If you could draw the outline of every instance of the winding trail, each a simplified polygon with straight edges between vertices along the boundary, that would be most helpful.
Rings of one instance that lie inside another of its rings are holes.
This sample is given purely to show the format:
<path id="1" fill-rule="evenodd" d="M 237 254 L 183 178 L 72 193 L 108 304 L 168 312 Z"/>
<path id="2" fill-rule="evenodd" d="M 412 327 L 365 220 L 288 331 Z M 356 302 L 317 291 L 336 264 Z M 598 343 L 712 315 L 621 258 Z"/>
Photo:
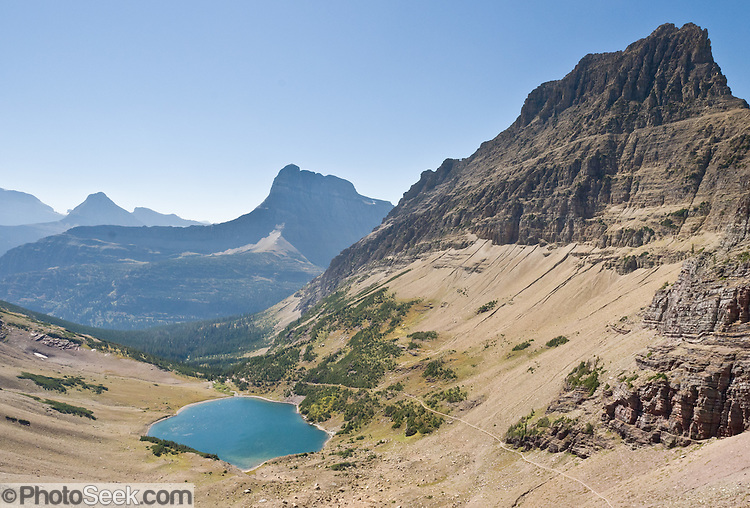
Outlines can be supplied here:
<path id="1" fill-rule="evenodd" d="M 437 411 L 429 407 L 420 399 L 412 395 L 404 393 L 406 396 L 415 400 L 424 408 L 429 411 L 444 417 L 460 422 L 485 434 L 497 441 L 503 449 L 519 456 L 526 462 L 540 469 L 557 474 L 578 483 L 591 492 L 600 498 L 611 508 L 613 507 L 609 500 L 583 481 L 557 469 L 542 465 L 529 459 L 522 453 L 509 447 L 497 436 L 487 431 L 460 418 Z"/>

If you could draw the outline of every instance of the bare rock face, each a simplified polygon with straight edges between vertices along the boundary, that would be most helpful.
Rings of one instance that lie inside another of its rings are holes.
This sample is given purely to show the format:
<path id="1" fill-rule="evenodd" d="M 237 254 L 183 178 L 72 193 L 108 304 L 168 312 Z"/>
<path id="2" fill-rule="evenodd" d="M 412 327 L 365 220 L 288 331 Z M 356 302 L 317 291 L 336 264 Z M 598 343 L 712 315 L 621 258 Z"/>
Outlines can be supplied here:
<path id="1" fill-rule="evenodd" d="M 528 125 L 535 121 L 545 121 L 560 114 L 565 110 L 586 104 L 587 122 L 581 126 L 581 132 L 621 132 L 681 120 L 693 115 L 705 102 L 714 107 L 731 106 L 733 99 L 725 78 L 713 58 L 707 32 L 690 23 L 679 29 L 671 24 L 664 24 L 647 38 L 633 43 L 624 51 L 608 54 L 588 54 L 563 80 L 542 84 L 529 95 L 517 121 L 518 125 Z"/>
<path id="2" fill-rule="evenodd" d="M 698 256 L 685 262 L 680 276 L 673 286 L 658 291 L 644 315 L 644 320 L 646 324 L 658 329 L 664 336 L 677 338 L 698 340 L 711 336 L 740 336 L 750 333 L 750 253 L 745 251 L 735 255 L 718 253 Z M 722 260 L 717 262 L 717 255 Z"/>
<path id="3" fill-rule="evenodd" d="M 727 227 L 723 248 L 711 254 L 702 254 L 686 262 L 676 284 L 658 291 L 644 316 L 644 322 L 670 339 L 666 344 L 651 348 L 648 353 L 637 358 L 637 363 L 644 373 L 656 373 L 635 386 L 620 385 L 605 404 L 603 419 L 626 439 L 642 444 L 660 442 L 672 445 L 715 437 L 725 437 L 739 434 L 750 426 L 750 253 L 746 233 L 746 215 L 741 204 L 734 222 Z"/>
<path id="4" fill-rule="evenodd" d="M 687 342 L 674 346 L 668 346 L 652 349 L 649 355 L 639 358 L 638 363 L 645 370 L 658 373 L 636 386 L 628 387 L 624 382 L 617 386 L 605 403 L 602 419 L 627 440 L 641 444 L 664 443 L 669 446 L 716 437 L 726 437 L 742 433 L 750 424 L 750 341 L 743 339 L 743 348 L 720 339 L 693 344 Z"/>
<path id="5" fill-rule="evenodd" d="M 374 232 L 341 253 L 317 283 L 317 294 L 325 294 L 351 273 L 366 264 L 441 247 L 446 239 L 469 233 L 497 244 L 519 243 L 524 244 L 585 242 L 600 246 L 640 246 L 665 237 L 687 238 L 697 232 L 720 231 L 746 194 L 746 183 L 750 175 L 745 159 L 750 149 L 750 111 L 746 102 L 733 96 L 718 65 L 713 59 L 707 32 L 690 23 L 679 29 L 667 24 L 619 52 L 585 56 L 564 79 L 543 84 L 530 93 L 515 123 L 464 160 L 448 159 L 435 171 L 426 171 Z M 639 221 L 627 223 L 622 217 L 622 210 L 638 210 Z M 749 220 L 739 234 L 746 234 Z"/>
<path id="6" fill-rule="evenodd" d="M 525 450 L 539 449 L 554 453 L 568 452 L 582 458 L 586 458 L 593 454 L 594 452 L 610 446 L 609 442 L 604 438 L 595 434 L 591 428 L 577 421 L 563 417 L 555 420 L 545 427 L 536 427 L 533 432 L 520 436 L 507 436 L 506 443 Z"/>
<path id="7" fill-rule="evenodd" d="M 671 341 L 638 358 L 638 380 L 615 387 L 596 406 L 606 424 L 632 442 L 678 444 L 741 432 L 750 425 L 750 164 L 750 109 L 745 101 L 734 97 L 712 55 L 706 31 L 690 23 L 679 29 L 667 24 L 619 52 L 586 56 L 564 79 L 543 84 L 530 93 L 516 122 L 465 160 L 446 160 L 436 171 L 426 171 L 374 232 L 340 254 L 312 287 L 308 304 L 330 291 L 356 270 L 371 263 L 388 263 L 443 246 L 449 239 L 472 235 L 500 244 L 584 243 L 599 247 L 639 247 L 662 239 L 661 245 L 688 240 L 697 234 L 724 239 L 720 249 L 688 260 L 677 283 L 658 292 L 645 314 L 645 322 Z M 557 450 L 574 448 L 586 440 L 584 432 L 571 439 L 553 424 L 537 432 L 517 426 L 516 444 Z M 643 253 L 614 266 L 619 271 L 631 271 L 679 254 L 668 247 L 655 259 Z M 572 391 L 552 405 L 558 412 L 588 404 Z"/>

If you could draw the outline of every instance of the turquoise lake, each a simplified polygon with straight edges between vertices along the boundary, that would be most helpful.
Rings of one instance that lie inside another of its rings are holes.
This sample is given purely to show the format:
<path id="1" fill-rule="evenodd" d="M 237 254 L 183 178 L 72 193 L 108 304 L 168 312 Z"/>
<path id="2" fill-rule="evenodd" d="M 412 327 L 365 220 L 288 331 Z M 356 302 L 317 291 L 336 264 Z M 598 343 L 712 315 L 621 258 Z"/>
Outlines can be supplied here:
<path id="1" fill-rule="evenodd" d="M 294 405 L 247 397 L 232 397 L 201 403 L 183 408 L 177 415 L 158 422 L 151 426 L 148 435 L 186 445 L 202 452 L 216 454 L 223 460 L 244 469 L 250 469 L 272 458 L 299 453 L 319 451 L 328 439 L 328 434 L 309 424 L 297 413 Z"/>

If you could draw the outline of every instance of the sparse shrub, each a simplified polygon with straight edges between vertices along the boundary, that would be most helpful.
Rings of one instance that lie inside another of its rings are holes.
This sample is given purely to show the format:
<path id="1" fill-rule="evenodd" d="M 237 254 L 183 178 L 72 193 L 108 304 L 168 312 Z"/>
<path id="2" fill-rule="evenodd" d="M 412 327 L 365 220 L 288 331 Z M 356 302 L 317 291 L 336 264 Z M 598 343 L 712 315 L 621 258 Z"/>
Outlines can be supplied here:
<path id="1" fill-rule="evenodd" d="M 437 339 L 438 335 L 436 331 L 417 331 L 419 332 L 414 332 L 406 336 L 408 339 L 424 341 Z"/>
<path id="2" fill-rule="evenodd" d="M 468 393 L 457 386 L 456 387 L 433 394 L 428 398 L 426 402 L 428 406 L 435 408 L 440 401 L 444 401 L 448 403 L 457 403 L 466 400 Z"/>
<path id="3" fill-rule="evenodd" d="M 317 353 L 315 353 L 311 344 L 308 344 L 302 357 L 303 360 L 309 362 L 314 360 L 318 357 Z"/>
<path id="4" fill-rule="evenodd" d="M 56 391 L 62 393 L 66 393 L 68 387 L 72 388 L 77 386 L 81 388 L 90 390 L 97 394 L 99 394 L 109 389 L 105 386 L 100 384 L 96 385 L 89 384 L 84 381 L 82 377 L 78 376 L 66 376 L 63 378 L 50 377 L 26 372 L 22 372 L 21 376 L 16 376 L 20 379 L 27 379 L 32 381 L 38 386 L 49 391 Z"/>
<path id="5" fill-rule="evenodd" d="M 476 314 L 479 314 L 484 313 L 490 311 L 494 309 L 497 303 L 497 300 L 492 300 L 482 305 L 477 309 Z"/>
<path id="6" fill-rule="evenodd" d="M 394 359 L 402 354 L 401 348 L 386 338 L 402 322 L 408 311 L 417 301 L 399 302 L 383 289 L 365 297 L 355 305 L 343 306 L 334 313 L 317 319 L 312 328 L 357 330 L 346 347 L 333 356 L 326 357 L 316 366 L 308 371 L 302 380 L 306 382 L 333 384 L 339 384 L 355 388 L 373 388 L 387 372 L 395 366 Z"/>
<path id="7" fill-rule="evenodd" d="M 528 422 L 533 416 L 534 412 L 532 411 L 531 413 L 521 418 L 517 423 L 510 426 L 506 432 L 506 436 L 505 438 L 506 442 L 518 442 L 524 438 L 528 434 L 529 430 Z"/>
<path id="8" fill-rule="evenodd" d="M 532 339 L 520 343 L 513 346 L 512 351 L 521 351 L 531 346 L 531 342 L 534 340 Z"/>
<path id="9" fill-rule="evenodd" d="M 443 422 L 443 418 L 438 415 L 427 410 L 422 406 L 410 401 L 410 402 L 399 401 L 392 405 L 386 406 L 384 413 L 386 417 L 390 418 L 393 422 L 392 428 L 397 429 L 406 423 L 405 435 L 408 437 L 417 433 L 426 434 L 430 433 L 438 428 Z"/>
<path id="10" fill-rule="evenodd" d="M 96 420 L 96 419 L 91 410 L 78 406 L 71 405 L 66 403 L 47 399 L 43 402 L 47 404 L 54 410 L 64 414 L 71 414 L 77 416 L 88 418 L 92 420 Z"/>
<path id="11" fill-rule="evenodd" d="M 213 386 L 213 388 L 219 392 L 224 394 L 227 395 L 232 395 L 232 391 L 231 388 L 224 383 L 219 381 L 214 381 Z"/>
<path id="12" fill-rule="evenodd" d="M 437 359 L 439 360 L 434 360 L 428 363 L 422 377 L 429 379 L 438 379 L 440 378 L 448 380 L 457 378 L 455 371 L 449 367 L 444 366 L 443 360 Z"/>
<path id="13" fill-rule="evenodd" d="M 30 422 L 28 420 L 22 419 L 18 419 L 14 417 L 9 416 L 5 416 L 6 420 L 12 423 L 18 423 L 23 426 L 30 426 Z"/>
<path id="14" fill-rule="evenodd" d="M 566 336 L 560 335 L 550 340 L 546 343 L 546 347 L 551 348 L 567 343 L 569 340 Z"/>
<path id="15" fill-rule="evenodd" d="M 570 372 L 566 379 L 566 383 L 569 388 L 583 387 L 588 390 L 588 395 L 591 396 L 595 392 L 599 385 L 599 375 L 603 368 L 598 367 L 598 359 L 595 360 L 586 362 L 582 361 L 577 367 Z"/>
<path id="16" fill-rule="evenodd" d="M 669 214 L 671 216 L 677 217 L 681 219 L 685 219 L 688 215 L 689 211 L 685 208 L 678 210 Z"/>
<path id="17" fill-rule="evenodd" d="M 355 452 L 355 450 L 351 448 L 348 448 L 343 450 L 335 452 L 335 454 L 340 456 L 345 459 L 351 457 Z"/>
<path id="18" fill-rule="evenodd" d="M 639 377 L 637 373 L 628 377 L 624 375 L 624 374 L 617 379 L 621 382 L 623 382 L 630 388 L 634 387 L 633 386 L 633 382 Z"/>
<path id="19" fill-rule="evenodd" d="M 299 406 L 300 413 L 306 416 L 311 422 L 320 422 L 330 419 L 334 413 L 342 413 L 345 423 L 339 431 L 339 434 L 347 434 L 357 430 L 371 421 L 380 405 L 377 397 L 364 390 L 356 391 L 339 387 L 309 385 L 304 383 L 298 383 L 294 389 L 294 393 L 306 396 Z"/>
<path id="20" fill-rule="evenodd" d="M 331 470 L 338 471 L 339 471 L 354 467 L 356 466 L 356 464 L 352 462 L 344 461 L 345 462 L 341 462 L 333 464 L 329 466 L 328 466 Z"/>
<path id="21" fill-rule="evenodd" d="M 253 385 L 257 387 L 262 387 L 276 384 L 283 379 L 291 375 L 299 361 L 300 353 L 300 347 L 291 347 L 282 349 L 260 356 L 252 357 L 247 360 L 235 377 L 244 377 Z"/>
<path id="22" fill-rule="evenodd" d="M 403 391 L 403 384 L 400 382 L 396 382 L 398 383 L 392 384 L 389 386 L 387 388 L 388 391 Z"/>
<path id="23" fill-rule="evenodd" d="M 214 460 L 219 460 L 219 457 L 215 454 L 201 452 L 185 445 L 180 444 L 176 442 L 162 439 L 150 436 L 141 436 L 139 441 L 154 443 L 150 448 L 153 454 L 158 457 L 164 454 L 170 454 L 175 455 L 181 453 L 194 453 L 204 458 L 208 458 Z"/>
<path id="24" fill-rule="evenodd" d="M 660 222 L 661 225 L 670 229 L 676 229 L 678 226 L 674 224 L 674 223 L 670 218 L 666 218 Z"/>

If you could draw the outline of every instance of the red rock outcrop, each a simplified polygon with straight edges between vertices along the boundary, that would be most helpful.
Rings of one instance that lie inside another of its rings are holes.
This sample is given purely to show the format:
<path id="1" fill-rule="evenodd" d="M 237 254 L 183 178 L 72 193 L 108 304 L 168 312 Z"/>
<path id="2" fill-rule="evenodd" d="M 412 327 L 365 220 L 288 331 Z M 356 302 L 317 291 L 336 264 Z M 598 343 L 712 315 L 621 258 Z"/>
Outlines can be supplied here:
<path id="1" fill-rule="evenodd" d="M 662 289 L 655 296 L 643 320 L 669 339 L 665 344 L 650 348 L 648 353 L 637 358 L 637 364 L 648 378 L 631 387 L 620 383 L 605 403 L 603 418 L 626 439 L 642 443 L 664 442 L 670 445 L 715 437 L 733 436 L 750 428 L 750 253 L 742 248 L 747 244 L 744 237 L 731 236 L 736 229 L 733 225 L 728 228 L 724 249 L 686 261 L 678 279 L 672 287 Z"/>
<path id="2" fill-rule="evenodd" d="M 693 344 L 686 342 L 673 346 L 662 346 L 651 350 L 650 355 L 639 358 L 638 363 L 645 370 L 658 373 L 630 388 L 625 382 L 618 385 L 606 401 L 602 418 L 628 440 L 644 444 L 663 442 L 668 445 L 681 444 L 694 440 L 731 436 L 743 432 L 750 424 L 750 340 L 743 340 L 743 348 L 727 345 L 720 339 Z"/>

